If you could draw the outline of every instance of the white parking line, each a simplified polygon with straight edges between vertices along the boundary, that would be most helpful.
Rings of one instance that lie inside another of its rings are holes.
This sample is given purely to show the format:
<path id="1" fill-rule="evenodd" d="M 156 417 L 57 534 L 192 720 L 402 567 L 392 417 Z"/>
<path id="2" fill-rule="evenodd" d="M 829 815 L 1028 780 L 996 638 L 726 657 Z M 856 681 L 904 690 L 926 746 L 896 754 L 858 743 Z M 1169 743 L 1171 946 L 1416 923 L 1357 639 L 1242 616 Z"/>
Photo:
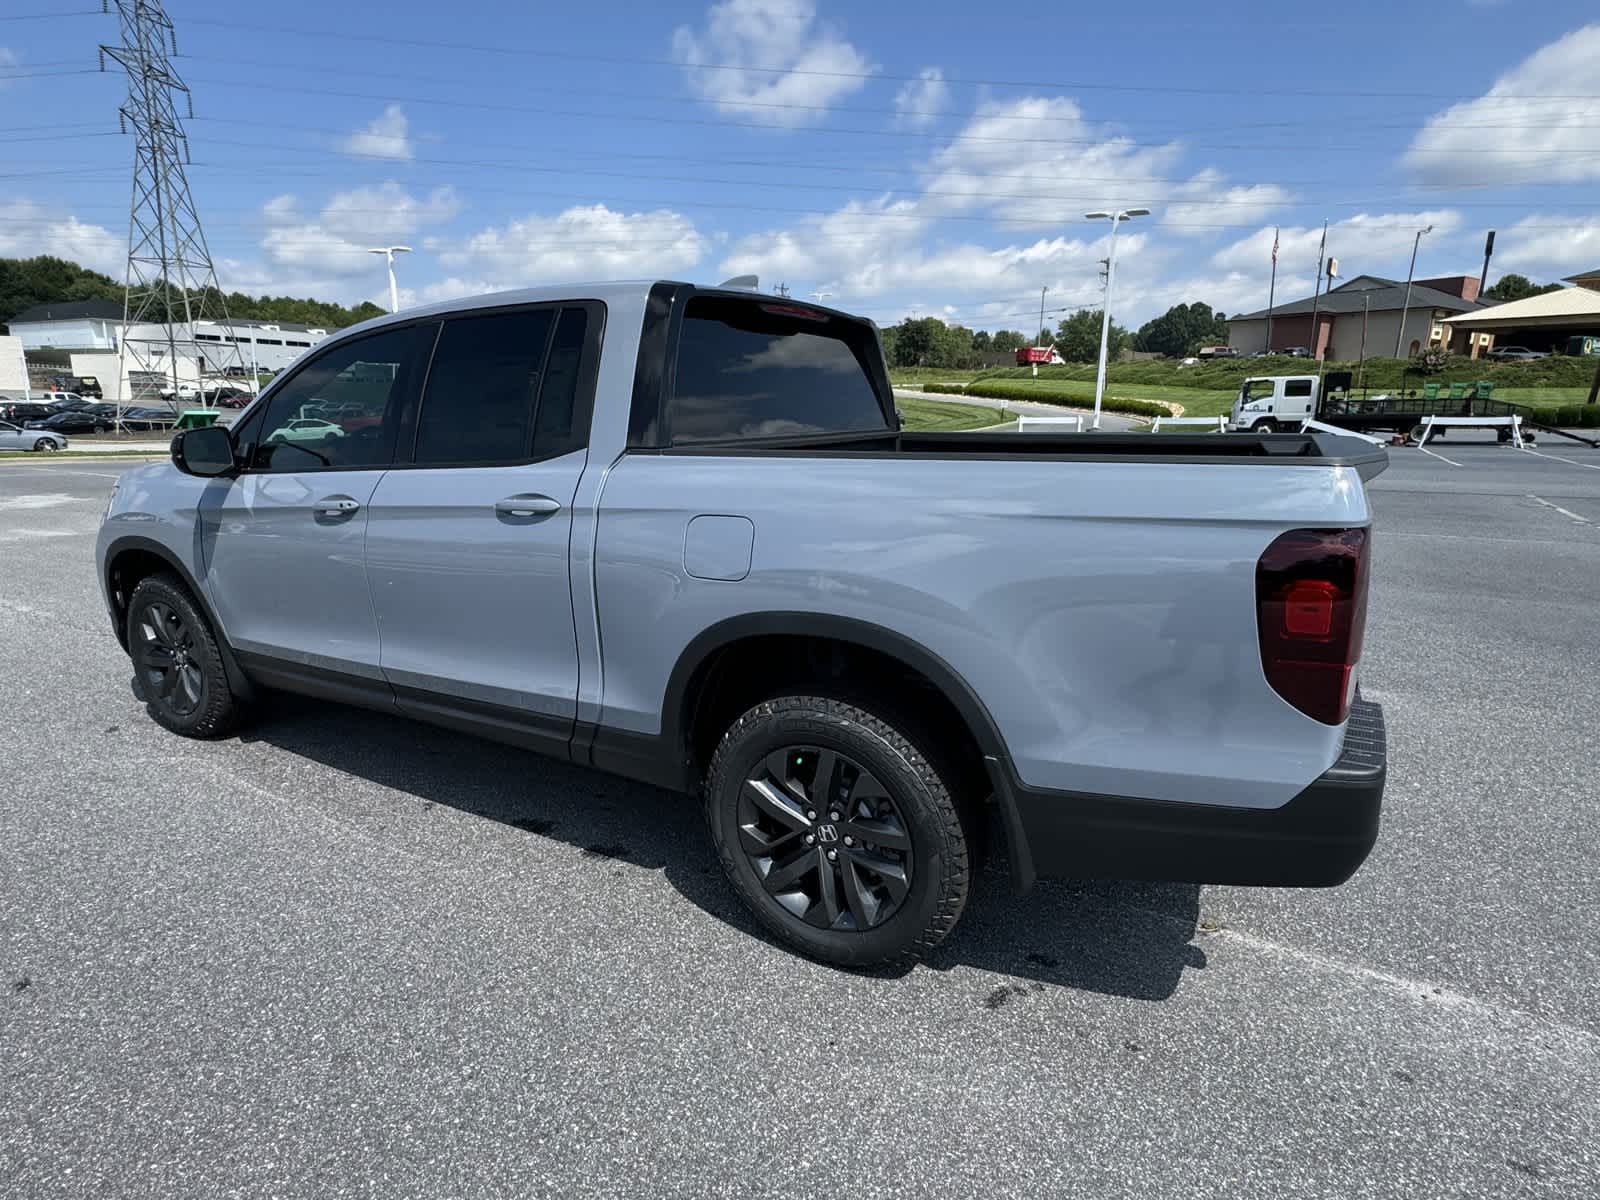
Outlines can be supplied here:
<path id="1" fill-rule="evenodd" d="M 1560 456 L 1534 450 L 1523 447 L 1523 452 L 1550 459 L 1567 463 L 1587 469 L 1600 470 L 1600 465 L 1579 462 Z"/>
<path id="2" fill-rule="evenodd" d="M 1576 522 L 1589 525 L 1589 520 L 1582 516 L 1544 499 L 1530 492 L 1528 498 L 1567 517 Z"/>
<path id="3" fill-rule="evenodd" d="M 1418 446 L 1417 449 L 1422 453 L 1438 459 L 1456 467 L 1461 467 L 1463 464 L 1451 460 L 1424 447 Z"/>

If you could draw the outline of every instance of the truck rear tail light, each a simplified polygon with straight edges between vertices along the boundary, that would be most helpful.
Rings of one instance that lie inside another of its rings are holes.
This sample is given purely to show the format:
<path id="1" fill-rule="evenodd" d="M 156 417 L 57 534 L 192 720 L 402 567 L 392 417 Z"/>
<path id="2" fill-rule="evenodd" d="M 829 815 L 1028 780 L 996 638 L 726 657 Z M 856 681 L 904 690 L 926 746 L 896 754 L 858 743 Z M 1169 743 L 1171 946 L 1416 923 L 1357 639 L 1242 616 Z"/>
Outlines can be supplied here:
<path id="1" fill-rule="evenodd" d="M 1354 695 L 1366 615 L 1370 534 L 1364 529 L 1294 530 L 1281 535 L 1261 554 L 1256 571 L 1258 630 L 1264 674 L 1275 691 L 1297 709 L 1324 723 L 1337 726 L 1347 718 Z"/>

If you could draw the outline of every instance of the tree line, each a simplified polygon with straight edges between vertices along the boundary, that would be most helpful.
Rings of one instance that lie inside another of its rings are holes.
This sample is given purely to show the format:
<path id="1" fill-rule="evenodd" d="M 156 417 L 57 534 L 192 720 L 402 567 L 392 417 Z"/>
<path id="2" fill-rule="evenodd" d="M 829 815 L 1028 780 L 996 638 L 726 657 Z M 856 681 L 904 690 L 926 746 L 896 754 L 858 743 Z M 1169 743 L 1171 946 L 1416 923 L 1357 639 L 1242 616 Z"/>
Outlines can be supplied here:
<path id="1" fill-rule="evenodd" d="M 56 257 L 42 256 L 24 259 L 0 257 L 0 325 L 37 304 L 58 304 L 100 299 L 123 303 L 124 284 L 106 275 Z M 253 296 L 237 291 L 221 295 L 230 318 L 298 323 L 329 329 L 339 328 L 383 314 L 385 310 L 367 301 L 352 307 L 330 302 L 284 296 Z"/>
<path id="2" fill-rule="evenodd" d="M 1097 362 L 1103 313 L 1097 309 L 1083 309 L 1067 315 L 1052 328 L 1041 329 L 1035 338 L 1016 330 L 978 331 L 930 317 L 908 318 L 881 331 L 888 364 L 897 367 L 970 368 L 1011 362 L 1018 347 L 1053 344 L 1064 360 L 1071 362 Z M 1132 332 L 1113 321 L 1107 333 L 1108 358 L 1116 358 L 1125 349 L 1176 357 L 1189 356 L 1202 346 L 1227 343 L 1226 315 L 1202 302 L 1176 305 Z"/>

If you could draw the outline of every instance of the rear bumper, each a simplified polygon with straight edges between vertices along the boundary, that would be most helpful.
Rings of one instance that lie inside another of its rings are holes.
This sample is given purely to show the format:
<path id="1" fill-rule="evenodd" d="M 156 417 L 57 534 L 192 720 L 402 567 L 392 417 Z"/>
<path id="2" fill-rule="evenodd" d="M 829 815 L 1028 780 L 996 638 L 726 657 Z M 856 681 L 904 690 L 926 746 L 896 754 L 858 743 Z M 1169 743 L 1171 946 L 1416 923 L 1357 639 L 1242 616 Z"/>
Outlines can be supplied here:
<path id="1" fill-rule="evenodd" d="M 1022 889 L 1036 877 L 1109 878 L 1268 886 L 1334 886 L 1348 879 L 1367 857 L 1377 838 L 1386 772 L 1386 730 L 1381 706 L 1358 699 L 1353 707 L 1340 757 L 1333 766 L 1282 807 L 1264 810 L 1037 791 L 1013 787 L 997 789 L 1012 853 L 1014 882 Z"/>

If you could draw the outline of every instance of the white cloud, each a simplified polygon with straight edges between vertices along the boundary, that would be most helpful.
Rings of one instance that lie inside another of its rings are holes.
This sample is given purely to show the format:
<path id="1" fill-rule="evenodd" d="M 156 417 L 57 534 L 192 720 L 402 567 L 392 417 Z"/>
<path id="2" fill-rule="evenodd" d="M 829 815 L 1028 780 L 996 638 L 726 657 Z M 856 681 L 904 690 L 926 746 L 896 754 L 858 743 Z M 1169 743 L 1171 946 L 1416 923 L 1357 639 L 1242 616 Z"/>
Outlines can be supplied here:
<path id="1" fill-rule="evenodd" d="M 1573 96 L 1595 91 L 1591 82 L 1600 76 L 1600 24 L 1593 24 L 1575 31 L 1540 49 L 1497 80 L 1483 97 L 1453 106 L 1430 119 L 1414 139 L 1402 162 L 1422 182 L 1445 185 L 1571 182 L 1600 179 L 1600 101 Z"/>
<path id="2" fill-rule="evenodd" d="M 814 0 L 722 0 L 708 10 L 704 27 L 698 31 L 684 25 L 675 30 L 672 40 L 673 57 L 684 67 L 689 84 L 700 97 L 726 114 L 753 115 L 774 126 L 795 127 L 820 121 L 828 107 L 864 86 L 876 66 L 834 29 L 817 21 Z"/>
<path id="3" fill-rule="evenodd" d="M 1052 228 L 1081 219 L 1084 211 L 1147 206 L 1176 232 L 1257 219 L 1291 201 L 1288 191 L 1274 184 L 1234 185 L 1212 167 L 1184 179 L 1181 173 L 1185 149 L 1181 143 L 1142 144 L 1087 120 L 1076 102 L 1066 97 L 1028 97 L 1004 102 L 985 102 L 957 135 L 934 155 L 926 180 L 928 204 L 943 211 L 985 210 L 1010 223 Z"/>
<path id="4" fill-rule="evenodd" d="M 673 274 L 698 264 L 711 245 L 686 216 L 664 209 L 626 214 L 597 204 L 569 208 L 555 215 L 530 214 L 501 226 L 490 226 L 460 242 L 440 247 L 438 257 L 441 264 L 490 290 L 561 280 Z"/>
<path id="5" fill-rule="evenodd" d="M 1327 236 L 1327 254 L 1340 260 L 1340 278 L 1347 280 L 1363 273 L 1393 278 L 1397 272 L 1403 277 L 1417 230 L 1432 225 L 1433 233 L 1424 239 L 1418 265 L 1419 278 L 1438 273 L 1425 267 L 1430 245 L 1437 247 L 1462 227 L 1461 214 L 1456 210 L 1442 209 L 1404 213 L 1358 214 L 1330 224 Z M 1264 227 L 1216 252 L 1210 261 L 1216 266 L 1266 278 L 1270 268 L 1270 253 L 1274 235 L 1273 227 Z M 1319 226 L 1281 228 L 1279 253 L 1280 283 L 1287 271 L 1304 271 L 1308 282 L 1313 282 L 1322 230 Z"/>
<path id="6" fill-rule="evenodd" d="M 1216 227 L 1257 221 L 1290 203 L 1293 197 L 1287 190 L 1275 184 L 1229 186 L 1219 170 L 1207 167 L 1185 182 L 1172 187 L 1159 215 L 1165 226 L 1180 234 L 1202 234 L 1214 231 Z"/>
<path id="7" fill-rule="evenodd" d="M 722 274 L 756 273 L 769 282 L 784 279 L 806 288 L 821 280 L 841 305 L 863 307 L 883 322 L 909 310 L 904 298 L 917 295 L 954 310 L 955 319 L 974 324 L 1032 326 L 1017 314 L 1036 304 L 1040 285 L 1049 285 L 1047 308 L 1097 305 L 1101 298 L 1099 260 L 1108 255 L 1109 224 L 1083 222 L 1086 210 L 1143 205 L 1155 209 L 1154 217 L 1123 227 L 1118 238 L 1117 314 L 1120 320 L 1165 296 L 1161 281 L 1187 269 L 1193 257 L 1164 236 L 1171 220 L 1173 234 L 1215 233 L 1215 225 L 1257 220 L 1292 200 L 1286 190 L 1274 184 L 1233 185 L 1216 169 L 1185 171 L 1181 143 L 1145 145 L 1087 121 L 1078 105 L 1068 98 L 1029 97 L 1001 102 L 986 101 L 956 135 L 934 152 L 922 174 L 920 192 L 853 200 L 830 213 L 739 239 L 720 262 Z M 1244 271 L 1226 270 L 1206 283 L 1214 304 L 1232 305 L 1251 288 Z"/>
<path id="8" fill-rule="evenodd" d="M 380 185 L 363 187 L 335 194 L 324 207 L 321 214 L 322 223 L 329 229 L 349 238 L 369 242 L 384 242 L 410 236 L 426 226 L 440 224 L 453 219 L 461 210 L 461 202 L 453 187 L 439 187 L 422 197 L 413 196 L 395 181 L 386 181 Z"/>
<path id="9" fill-rule="evenodd" d="M 424 228 L 451 220 L 460 210 L 460 202 L 452 188 L 442 186 L 423 197 L 413 196 L 395 181 L 334 194 L 315 217 L 303 216 L 295 195 L 279 195 L 263 204 L 260 217 L 264 228 L 261 244 L 268 268 L 300 280 L 346 281 L 372 272 L 374 260 L 367 251 L 373 244 L 411 236 Z"/>
<path id="10" fill-rule="evenodd" d="M 414 155 L 413 143 L 409 135 L 409 122 L 400 105 L 391 103 L 367 125 L 342 139 L 339 145 L 341 150 L 356 158 L 381 159 L 410 162 Z"/>
<path id="11" fill-rule="evenodd" d="M 921 71 L 917 80 L 908 82 L 899 90 L 895 98 L 896 125 L 903 128 L 922 129 L 929 127 L 949 107 L 950 89 L 940 68 L 928 67 Z"/>
<path id="12" fill-rule="evenodd" d="M 1525 218 L 1509 228 L 1498 232 L 1494 265 L 1501 271 L 1513 271 L 1526 275 L 1540 283 L 1551 282 L 1600 265 L 1600 214 L 1571 217 L 1556 213 L 1543 213 Z"/>
<path id="13" fill-rule="evenodd" d="M 102 226 L 81 222 L 74 216 L 25 200 L 0 204 L 0 257 L 56 256 L 121 279 L 125 273 L 127 250 L 126 237 Z"/>
<path id="14" fill-rule="evenodd" d="M 11 69 L 19 67 L 21 63 L 20 55 L 16 51 L 0 45 L 0 71 L 9 73 Z M 0 74 L 0 90 L 8 87 L 13 81 L 8 74 Z"/>

